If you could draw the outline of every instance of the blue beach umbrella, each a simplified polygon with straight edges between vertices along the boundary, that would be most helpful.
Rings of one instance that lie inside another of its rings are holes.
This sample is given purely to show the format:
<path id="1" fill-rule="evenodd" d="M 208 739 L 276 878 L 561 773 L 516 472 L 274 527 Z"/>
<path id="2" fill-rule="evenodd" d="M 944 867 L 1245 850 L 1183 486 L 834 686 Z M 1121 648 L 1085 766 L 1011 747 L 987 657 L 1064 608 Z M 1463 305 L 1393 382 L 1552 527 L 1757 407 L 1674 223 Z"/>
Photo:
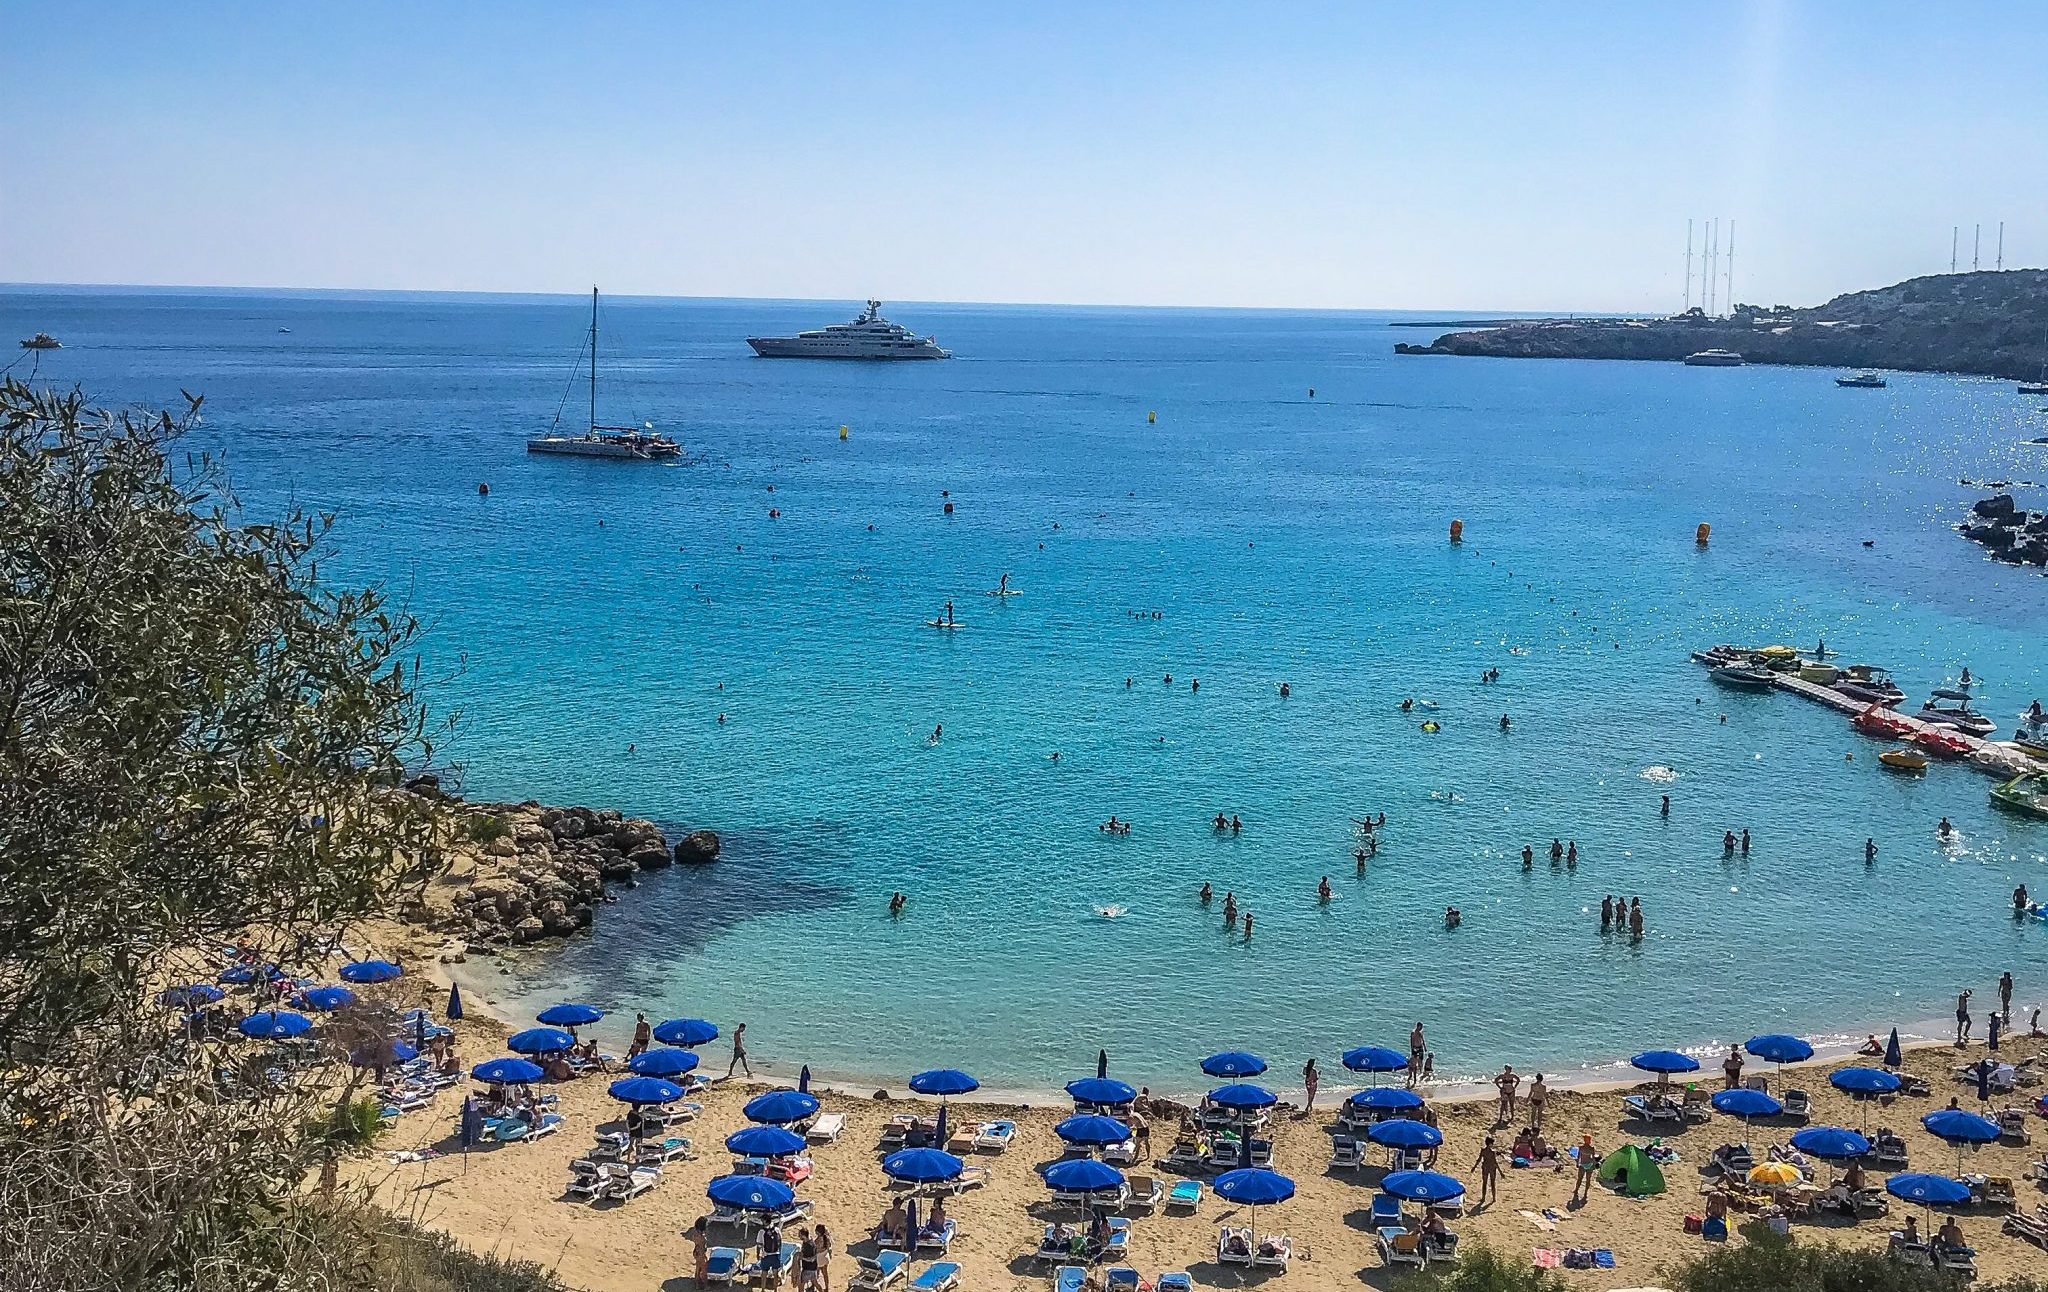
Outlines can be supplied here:
<path id="1" fill-rule="evenodd" d="M 785 1124 L 803 1121 L 818 1112 L 820 1104 L 816 1097 L 804 1092 L 793 1090 L 777 1090 L 758 1095 L 744 1106 L 743 1113 L 750 1121 L 766 1124 Z"/>
<path id="2" fill-rule="evenodd" d="M 1885 1067 L 1896 1069 L 1902 1065 L 1902 1048 L 1898 1031 L 1895 1026 L 1890 1032 L 1885 1048 L 1882 1060 Z"/>
<path id="3" fill-rule="evenodd" d="M 1367 1129 L 1367 1139 L 1377 1145 L 1407 1151 L 1439 1147 L 1443 1142 L 1443 1135 L 1439 1130 L 1420 1120 L 1398 1119 L 1376 1123 Z"/>
<path id="4" fill-rule="evenodd" d="M 699 1058 L 693 1051 L 669 1046 L 646 1051 L 628 1060 L 627 1065 L 630 1071 L 640 1075 L 673 1079 L 689 1073 L 699 1065 Z"/>
<path id="5" fill-rule="evenodd" d="M 474 1079 L 489 1084 L 527 1084 L 539 1081 L 546 1075 L 540 1066 L 526 1059 L 515 1057 L 501 1057 L 477 1064 L 471 1070 L 471 1075 Z"/>
<path id="6" fill-rule="evenodd" d="M 1783 1103 L 1765 1092 L 1743 1088 L 1716 1092 L 1710 1100 L 1711 1106 L 1717 1111 L 1747 1120 L 1754 1117 L 1774 1117 L 1784 1113 Z"/>
<path id="7" fill-rule="evenodd" d="M 234 965 L 220 972 L 217 977 L 220 982 L 232 985 L 243 985 L 253 983 L 259 975 L 268 978 L 276 978 L 280 971 L 276 965 L 270 964 L 259 968 L 247 965 Z"/>
<path id="8" fill-rule="evenodd" d="M 508 1049 L 521 1054 L 553 1054 L 567 1051 L 575 1044 L 575 1040 L 569 1033 L 550 1027 L 535 1027 L 515 1033 L 508 1038 L 506 1044 Z"/>
<path id="9" fill-rule="evenodd" d="M 1970 1187 L 1952 1178 L 1932 1174 L 1907 1172 L 1892 1175 L 1886 1180 L 1885 1189 L 1891 1195 L 1905 1201 L 1919 1203 L 1926 1207 L 1957 1205 L 1969 1202 L 1972 1196 Z"/>
<path id="10" fill-rule="evenodd" d="M 537 1021 L 543 1024 L 556 1027 L 573 1028 L 595 1023 L 602 1019 L 603 1011 L 593 1006 L 577 1003 L 560 1003 L 543 1010 L 537 1017 Z"/>
<path id="11" fill-rule="evenodd" d="M 1049 1187 L 1062 1192 L 1094 1193 L 1114 1190 L 1124 1185 L 1125 1177 L 1120 1170 L 1098 1159 L 1090 1157 L 1069 1159 L 1054 1163 L 1044 1169 L 1042 1175 Z"/>
<path id="12" fill-rule="evenodd" d="M 1237 1083 L 1223 1086 L 1209 1092 L 1207 1099 L 1212 1104 L 1238 1111 L 1269 1107 L 1278 1102 L 1278 1096 L 1273 1092 L 1255 1084 Z"/>
<path id="13" fill-rule="evenodd" d="M 1226 1051 L 1204 1058 L 1200 1064 L 1200 1070 L 1209 1076 L 1223 1079 L 1235 1079 L 1262 1075 L 1268 1066 L 1264 1059 L 1246 1051 Z"/>
<path id="14" fill-rule="evenodd" d="M 312 1028 L 312 1021 L 303 1015 L 290 1011 L 271 1010 L 254 1013 L 242 1019 L 236 1026 L 244 1036 L 261 1039 L 280 1039 L 301 1036 Z"/>
<path id="15" fill-rule="evenodd" d="M 1098 1076 L 1070 1081 L 1065 1090 L 1076 1103 L 1097 1106 L 1118 1106 L 1133 1103 L 1138 1096 L 1135 1088 L 1119 1080 Z"/>
<path id="16" fill-rule="evenodd" d="M 911 1183 L 929 1183 L 950 1181 L 959 1178 L 964 1171 L 964 1161 L 955 1155 L 936 1149 L 919 1147 L 899 1150 L 883 1158 L 882 1167 L 883 1174 L 893 1180 Z"/>
<path id="17" fill-rule="evenodd" d="M 301 993 L 299 999 L 307 1006 L 326 1013 L 353 1003 L 356 999 L 355 993 L 342 986 L 334 985 L 309 988 Z"/>
<path id="18" fill-rule="evenodd" d="M 1869 1139 L 1860 1133 L 1844 1128 L 1824 1126 L 1802 1129 L 1791 1137 L 1791 1145 L 1799 1151 L 1825 1160 L 1838 1161 L 1858 1160 L 1868 1155 L 1872 1147 Z"/>
<path id="19" fill-rule="evenodd" d="M 224 994 L 219 987 L 203 983 L 196 983 L 167 989 L 157 998 L 166 1005 L 188 1008 L 217 1002 L 224 999 Z"/>
<path id="20" fill-rule="evenodd" d="M 366 960 L 347 963 L 340 968 L 339 975 L 345 982 L 360 984 L 371 984 L 387 982 L 402 976 L 403 970 L 398 964 L 382 960 Z"/>
<path id="21" fill-rule="evenodd" d="M 1375 1085 L 1379 1074 L 1405 1071 L 1408 1065 L 1407 1055 L 1388 1047 L 1376 1046 L 1363 1046 L 1346 1051 L 1342 1056 L 1342 1064 L 1347 1070 L 1375 1075 Z"/>
<path id="22" fill-rule="evenodd" d="M 1387 1174 L 1380 1183 L 1381 1190 L 1401 1200 L 1433 1205 L 1461 1197 L 1465 1191 L 1464 1186 L 1453 1177 L 1430 1171 L 1404 1171 Z"/>
<path id="23" fill-rule="evenodd" d="M 1212 1186 L 1216 1195 L 1235 1203 L 1252 1206 L 1271 1205 L 1288 1200 L 1295 1194 L 1295 1183 L 1286 1176 L 1264 1168 L 1242 1168 L 1229 1171 L 1217 1177 Z"/>
<path id="24" fill-rule="evenodd" d="M 1664 1077 L 1672 1075 L 1698 1071 L 1701 1066 L 1697 1060 L 1687 1055 L 1672 1050 L 1651 1050 L 1634 1055 L 1630 1061 L 1632 1067 Z"/>
<path id="25" fill-rule="evenodd" d="M 463 1017 L 463 1010 L 460 992 L 459 984 L 451 983 L 445 1014 L 450 1021 L 460 1021 Z"/>
<path id="26" fill-rule="evenodd" d="M 1813 1058 L 1814 1050 L 1809 1043 L 1798 1037 L 1785 1034 L 1767 1034 L 1754 1037 L 1745 1043 L 1744 1049 L 1753 1056 L 1775 1064 L 1780 1064 L 1804 1061 Z"/>
<path id="27" fill-rule="evenodd" d="M 909 1078 L 909 1088 L 912 1092 L 926 1096 L 949 1097 L 969 1093 L 979 1089 L 979 1082 L 968 1074 L 957 1069 L 935 1069 L 917 1073 Z"/>
<path id="28" fill-rule="evenodd" d="M 682 1098 L 685 1092 L 676 1084 L 656 1077 L 632 1076 L 613 1081 L 608 1088 L 608 1094 L 613 1098 L 632 1105 L 655 1105 L 672 1102 Z"/>
<path id="29" fill-rule="evenodd" d="M 1362 1110 L 1382 1112 L 1405 1112 L 1420 1108 L 1425 1104 L 1423 1098 L 1412 1091 L 1397 1087 L 1376 1087 L 1356 1092 L 1346 1100 L 1351 1105 Z"/>
<path id="30" fill-rule="evenodd" d="M 713 1024 L 702 1019 L 681 1018 L 662 1021 L 651 1030 L 655 1039 L 665 1045 L 693 1048 L 717 1039 L 720 1030 Z"/>
<path id="31" fill-rule="evenodd" d="M 1865 1067 L 1855 1066 L 1840 1069 L 1830 1074 L 1829 1081 L 1835 1088 L 1849 1094 L 1863 1096 L 1887 1094 L 1895 1092 L 1902 1086 L 1901 1078 L 1892 1073 Z"/>
<path id="32" fill-rule="evenodd" d="M 1974 1147 L 1998 1141 L 2001 1132 L 1996 1123 L 1975 1113 L 1959 1109 L 1944 1109 L 1925 1115 L 1922 1120 L 1923 1128 L 1957 1149 L 1959 1172 L 1961 1165 L 1961 1153 L 1965 1146 Z"/>
<path id="33" fill-rule="evenodd" d="M 805 1146 L 805 1138 L 778 1125 L 752 1125 L 734 1132 L 726 1138 L 725 1145 L 728 1150 L 741 1157 L 778 1157 L 791 1155 L 801 1152 Z"/>
<path id="34" fill-rule="evenodd" d="M 712 1180 L 706 1190 L 707 1196 L 715 1203 L 747 1211 L 778 1212 L 794 1204 L 795 1195 L 790 1186 L 780 1181 L 760 1175 L 729 1175 Z"/>
<path id="35" fill-rule="evenodd" d="M 1054 1127 L 1055 1134 L 1068 1144 L 1086 1147 L 1120 1145 L 1131 1139 L 1131 1132 L 1127 1124 L 1112 1117 L 1092 1114 L 1079 1114 L 1063 1120 Z"/>

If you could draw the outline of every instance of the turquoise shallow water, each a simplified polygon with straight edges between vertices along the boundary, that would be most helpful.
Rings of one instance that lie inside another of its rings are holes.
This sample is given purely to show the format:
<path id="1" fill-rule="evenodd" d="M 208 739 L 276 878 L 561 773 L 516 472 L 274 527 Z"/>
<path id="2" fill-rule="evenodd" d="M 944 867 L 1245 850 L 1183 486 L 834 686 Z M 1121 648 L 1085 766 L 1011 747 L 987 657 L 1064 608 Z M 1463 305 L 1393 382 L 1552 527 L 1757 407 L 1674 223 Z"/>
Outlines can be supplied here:
<path id="1" fill-rule="evenodd" d="M 1791 698 L 1716 691 L 1685 655 L 1716 640 L 1815 640 L 1894 668 L 1915 699 L 1968 664 L 2002 720 L 2048 689 L 2048 580 L 1988 563 L 1949 529 L 1979 478 L 2048 478 L 2035 406 L 2007 384 L 1903 374 L 1885 391 L 1837 390 L 1823 371 L 1393 357 L 1388 315 L 907 306 L 889 312 L 958 352 L 954 362 L 872 367 L 754 360 L 740 338 L 836 320 L 849 306 L 775 302 L 608 301 L 604 418 L 655 421 L 708 459 L 680 469 L 527 458 L 521 447 L 562 399 L 585 308 L 578 300 L 4 292 L 0 335 L 58 333 L 43 377 L 160 406 L 185 386 L 209 397 L 201 442 L 226 449 L 252 510 L 291 500 L 341 513 L 335 573 L 392 581 L 430 622 L 472 794 L 600 804 L 722 832 L 727 855 L 709 873 L 666 873 L 601 914 L 602 932 L 491 984 L 498 994 L 747 1020 L 759 1054 L 839 1072 L 891 1075 L 944 1061 L 1008 1086 L 1050 1086 L 1108 1047 L 1119 1075 L 1182 1088 L 1201 1053 L 1244 1045 L 1287 1065 L 1427 1024 L 1445 1071 L 1548 1065 L 1770 1030 L 1845 1030 L 1937 1015 L 1956 986 L 2015 970 L 2022 1002 L 2044 996 L 2043 928 L 2004 917 L 2012 885 L 2048 886 L 2048 826 L 1993 811 L 1984 775 L 1942 767 L 1921 781 L 1889 776 L 1839 716 Z M 1641 895 L 1650 933 L 1639 948 L 1598 934 L 1602 893 Z M 1206 879 L 1257 914 L 1249 943 L 1192 900 Z M 1577 872 L 1519 870 L 1521 844 L 1577 839 Z M 1350 817 L 1387 812 L 1380 855 L 1354 875 Z M 1438 702 L 1436 735 L 1396 708 L 1404 694 Z M 947 635 L 921 626 L 950 597 L 965 628 Z M 1749 858 L 1723 860 L 1720 831 L 1749 828 Z M 1237 812 L 1245 833 L 1216 839 L 1208 818 Z M 1135 823 L 1127 839 L 1095 829 L 1112 812 Z M 983 597 L 1005 571 L 1023 596 Z"/>

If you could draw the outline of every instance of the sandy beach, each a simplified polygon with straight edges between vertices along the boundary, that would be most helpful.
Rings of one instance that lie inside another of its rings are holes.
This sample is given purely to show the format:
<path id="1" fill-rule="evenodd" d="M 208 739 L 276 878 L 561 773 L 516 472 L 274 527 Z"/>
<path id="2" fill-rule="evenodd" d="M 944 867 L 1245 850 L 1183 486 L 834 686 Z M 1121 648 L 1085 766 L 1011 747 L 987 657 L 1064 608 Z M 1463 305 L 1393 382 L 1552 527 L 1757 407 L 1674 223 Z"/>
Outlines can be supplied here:
<path id="1" fill-rule="evenodd" d="M 601 1292 L 671 1292 L 691 1286 L 687 1227 L 708 1210 L 705 1185 L 729 1168 L 723 1138 L 747 1124 L 740 1107 L 769 1082 L 719 1083 L 701 1097 L 703 1114 L 684 1128 L 697 1157 L 668 1165 L 657 1188 L 631 1201 L 588 1205 L 564 1199 L 570 1161 L 586 1154 L 597 1132 L 623 1129 L 622 1106 L 605 1094 L 609 1078 L 593 1075 L 553 1087 L 567 1124 L 548 1139 L 461 1151 L 455 1132 L 463 1086 L 439 1094 L 432 1107 L 402 1117 L 374 1155 L 351 1163 L 343 1179 L 372 1191 L 382 1204 L 484 1251 L 538 1262 L 575 1287 Z M 1295 1180 L 1295 1198 L 1258 1214 L 1258 1230 L 1292 1235 L 1295 1264 L 1285 1275 L 1246 1272 L 1214 1261 L 1218 1225 L 1251 1223 L 1245 1211 L 1206 1193 L 1198 1213 L 1135 1213 L 1130 1262 L 1148 1281 L 1164 1270 L 1188 1270 L 1200 1285 L 1231 1287 L 1275 1279 L 1312 1286 L 1397 1284 L 1403 1276 L 1384 1267 L 1367 1215 L 1385 1153 L 1371 1149 L 1364 1170 L 1328 1167 L 1337 1096 L 1327 1083 L 1313 1114 L 1283 1103 L 1273 1120 L 1274 1168 Z M 1453 1226 L 1467 1244 L 1482 1243 L 1517 1260 L 1531 1260 L 1535 1249 L 1608 1248 L 1615 1268 L 1560 1272 L 1571 1286 L 1603 1290 L 1656 1285 L 1673 1263 L 1707 1250 L 1706 1240 L 1684 1232 L 1685 1215 L 1703 1210 L 1701 1168 L 1718 1145 L 1745 1137 L 1737 1119 L 1719 1115 L 1662 1137 L 1678 1154 L 1661 1195 L 1630 1199 L 1598 1185 L 1585 1205 L 1570 1208 L 1571 1170 L 1504 1169 L 1497 1201 L 1469 1208 Z M 1035 1169 L 1064 1155 L 1053 1128 L 1067 1110 L 1042 1104 L 977 1103 L 971 1098 L 951 1102 L 951 1122 L 1001 1117 L 1017 1122 L 1016 1140 L 1003 1152 L 972 1155 L 990 1179 L 950 1204 L 960 1229 L 951 1251 L 965 1290 L 1049 1287 L 1050 1268 L 1030 1259 L 1045 1223 L 1083 1218 L 1077 1208 L 1055 1205 Z M 877 1142 L 887 1119 L 907 1111 L 933 1113 L 934 1101 L 822 1091 L 823 1108 L 847 1118 L 839 1142 L 812 1149 L 816 1173 L 796 1190 L 835 1237 L 832 1287 L 843 1287 L 886 1203 Z M 1956 1066 L 1983 1056 L 1983 1048 L 1929 1044 L 1907 1051 L 1903 1072 L 1926 1079 L 1933 1095 L 1859 1104 L 1827 1085 L 1827 1071 L 1850 1060 L 1816 1061 L 1776 1071 L 1752 1059 L 1747 1072 L 1768 1074 L 1772 1089 L 1803 1088 L 1814 1096 L 1811 1124 L 1896 1129 L 1909 1145 L 1910 1169 L 1956 1175 L 1957 1152 L 1922 1129 L 1918 1119 L 1955 1098 L 1975 1109 L 1974 1090 L 1954 1079 Z M 1544 1125 L 1550 1140 L 1565 1145 L 1588 1133 L 1603 1154 L 1626 1142 L 1648 1144 L 1656 1137 L 1622 1115 L 1620 1087 L 1552 1090 Z M 1431 1098 L 1446 1139 L 1436 1167 L 1478 1191 L 1475 1157 L 1494 1124 L 1494 1100 L 1462 1093 Z M 2001 1211 L 1969 1206 L 1958 1215 L 1986 1277 L 2042 1272 L 2043 1251 L 2001 1232 Z M 2002 1143 L 1963 1153 L 1963 1173 L 2013 1177 L 2023 1213 L 2047 1196 L 2026 1174 L 2041 1149 Z M 1853 1224 L 1827 1216 L 1792 1220 L 1796 1240 L 1879 1248 L 1908 1209 L 1894 1201 L 1891 1216 Z M 464 1068 L 502 1053 L 503 1025 L 473 1015 L 458 1031 Z M 1781 1120 L 1754 1123 L 1746 1137 L 1761 1159 L 1766 1145 L 1786 1143 L 1799 1125 Z M 2044 1054 L 2041 1039 L 2009 1039 L 1999 1057 L 2010 1063 Z M 704 1049 L 704 1072 L 723 1073 L 730 1049 L 723 1039 Z M 1722 1088 L 1719 1065 L 1708 1057 L 1694 1079 L 1708 1091 Z M 2005 1103 L 2030 1107 L 2041 1090 L 2024 1086 Z M 1173 1129 L 1155 1122 L 1152 1151 L 1163 1153 Z M 1141 1164 L 1126 1169 L 1172 1182 L 1181 1175 Z M 738 1245 L 735 1230 L 713 1228 L 712 1243 Z M 437 990 L 423 974 L 410 992 L 424 999 Z M 1729 1242 L 1741 1242 L 1745 1215 L 1735 1212 Z M 407 1150 L 430 1155 L 419 1161 L 392 1161 Z M 1816 1178 L 1831 1179 L 1831 1168 L 1815 1163 Z"/>

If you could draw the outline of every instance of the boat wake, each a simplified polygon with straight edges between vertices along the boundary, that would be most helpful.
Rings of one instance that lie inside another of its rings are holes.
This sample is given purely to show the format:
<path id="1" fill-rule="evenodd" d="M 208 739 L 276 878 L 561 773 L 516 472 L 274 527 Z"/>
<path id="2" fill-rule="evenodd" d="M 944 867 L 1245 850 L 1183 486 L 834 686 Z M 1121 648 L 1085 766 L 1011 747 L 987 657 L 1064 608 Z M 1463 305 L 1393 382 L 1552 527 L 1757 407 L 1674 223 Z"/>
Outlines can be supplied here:
<path id="1" fill-rule="evenodd" d="M 1662 765 L 1654 765 L 1644 769 L 1639 775 L 1641 779 L 1658 784 L 1668 784 L 1675 783 L 1680 778 L 1680 774 L 1672 768 Z"/>
<path id="2" fill-rule="evenodd" d="M 1128 913 L 1128 907 L 1122 905 L 1110 904 L 1093 907 L 1094 916 L 1103 920 L 1114 920 Z"/>

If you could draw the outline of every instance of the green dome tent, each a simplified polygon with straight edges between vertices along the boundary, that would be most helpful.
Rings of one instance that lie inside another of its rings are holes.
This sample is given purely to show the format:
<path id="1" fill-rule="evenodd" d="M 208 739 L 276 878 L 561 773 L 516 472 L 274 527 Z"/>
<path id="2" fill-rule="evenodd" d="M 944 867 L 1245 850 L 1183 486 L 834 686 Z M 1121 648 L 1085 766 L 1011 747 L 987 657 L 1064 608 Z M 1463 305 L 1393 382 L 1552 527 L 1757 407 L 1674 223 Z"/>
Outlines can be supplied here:
<path id="1" fill-rule="evenodd" d="M 1659 1195 L 1666 1187 L 1661 1170 L 1642 1148 L 1634 1144 L 1624 1144 L 1602 1160 L 1597 1173 L 1601 1181 L 1617 1185 L 1620 1191 L 1629 1196 Z"/>

